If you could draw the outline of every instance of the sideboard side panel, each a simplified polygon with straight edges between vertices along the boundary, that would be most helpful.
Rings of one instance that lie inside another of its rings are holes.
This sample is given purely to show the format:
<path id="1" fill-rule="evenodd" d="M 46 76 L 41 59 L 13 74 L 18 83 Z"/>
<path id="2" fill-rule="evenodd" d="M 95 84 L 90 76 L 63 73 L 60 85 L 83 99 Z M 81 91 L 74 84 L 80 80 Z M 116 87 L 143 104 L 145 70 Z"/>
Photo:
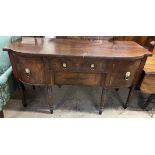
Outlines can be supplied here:
<path id="1" fill-rule="evenodd" d="M 13 71 L 14 76 L 16 80 L 19 80 L 20 78 L 20 74 L 18 72 L 16 62 L 15 54 L 12 52 L 8 52 L 11 63 Z"/>
<path id="2" fill-rule="evenodd" d="M 147 59 L 147 56 L 145 56 L 142 60 L 141 58 L 141 62 L 138 69 L 137 68 L 137 73 L 133 82 L 134 85 L 137 86 L 140 84 L 138 83 L 142 80 L 140 80 L 142 75 L 143 69 Z"/>

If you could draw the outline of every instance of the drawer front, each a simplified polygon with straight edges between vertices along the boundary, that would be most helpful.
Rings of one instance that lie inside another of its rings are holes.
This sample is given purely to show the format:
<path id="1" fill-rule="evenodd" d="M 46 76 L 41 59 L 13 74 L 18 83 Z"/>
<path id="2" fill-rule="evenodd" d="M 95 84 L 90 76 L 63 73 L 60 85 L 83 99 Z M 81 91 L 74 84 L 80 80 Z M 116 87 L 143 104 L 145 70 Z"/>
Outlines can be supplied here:
<path id="1" fill-rule="evenodd" d="M 140 65 L 141 60 L 129 61 L 123 60 L 119 60 L 121 61 L 115 61 L 113 64 L 113 72 L 111 73 L 109 85 L 111 86 L 109 87 L 117 87 L 115 88 L 122 87 L 130 87 L 132 85 L 135 75 L 136 74 L 138 69 Z"/>
<path id="2" fill-rule="evenodd" d="M 75 58 L 71 59 L 70 57 L 70 59 L 66 58 L 55 58 L 50 60 L 50 64 L 51 70 L 58 72 L 63 72 L 61 71 L 66 72 L 66 71 L 69 72 L 81 72 L 98 73 L 107 73 L 110 67 L 110 62 L 112 61 L 108 60 L 102 60 L 86 59 L 81 59 Z"/>
<path id="3" fill-rule="evenodd" d="M 21 80 L 24 82 L 32 84 L 43 84 L 45 83 L 45 79 L 44 64 L 41 58 L 29 58 L 20 56 L 16 56 L 17 68 L 18 72 L 20 75 Z"/>
<path id="4" fill-rule="evenodd" d="M 99 86 L 104 85 L 105 81 L 105 79 L 106 75 L 104 74 L 94 74 L 78 73 L 73 73 L 67 72 L 69 73 L 62 72 L 64 73 L 56 72 L 55 75 L 55 84 L 62 85 L 88 85 L 92 86 L 90 85 Z"/>

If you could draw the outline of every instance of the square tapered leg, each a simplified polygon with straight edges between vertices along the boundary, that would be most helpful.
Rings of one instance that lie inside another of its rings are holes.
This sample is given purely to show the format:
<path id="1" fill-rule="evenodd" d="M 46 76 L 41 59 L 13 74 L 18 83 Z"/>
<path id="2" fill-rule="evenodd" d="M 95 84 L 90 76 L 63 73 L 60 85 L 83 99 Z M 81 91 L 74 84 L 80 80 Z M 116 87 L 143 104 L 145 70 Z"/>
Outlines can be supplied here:
<path id="1" fill-rule="evenodd" d="M 47 86 L 47 101 L 50 109 L 50 113 L 53 114 L 53 107 L 52 94 L 52 86 Z"/>
<path id="2" fill-rule="evenodd" d="M 26 90 L 24 84 L 22 82 L 18 82 L 19 89 L 22 99 L 22 103 L 25 108 L 27 106 L 26 99 Z"/>
<path id="3" fill-rule="evenodd" d="M 101 97 L 99 108 L 99 115 L 101 115 L 103 111 L 104 102 L 105 98 L 105 90 L 106 89 L 102 88 Z"/>

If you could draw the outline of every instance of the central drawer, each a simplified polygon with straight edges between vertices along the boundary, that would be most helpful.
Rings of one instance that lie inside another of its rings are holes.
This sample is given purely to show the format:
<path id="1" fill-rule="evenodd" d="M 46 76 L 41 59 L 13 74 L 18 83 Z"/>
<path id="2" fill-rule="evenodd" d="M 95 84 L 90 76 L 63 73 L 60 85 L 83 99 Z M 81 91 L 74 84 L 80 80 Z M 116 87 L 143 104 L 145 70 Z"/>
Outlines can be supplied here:
<path id="1" fill-rule="evenodd" d="M 54 74 L 55 84 L 60 85 L 82 85 L 97 86 L 104 86 L 106 78 L 106 74 L 95 74 L 85 73 L 81 73 L 65 72 L 57 72 Z"/>
<path id="2" fill-rule="evenodd" d="M 50 69 L 56 72 L 80 72 L 97 73 L 107 73 L 110 68 L 111 62 L 110 60 L 100 60 L 88 59 L 72 58 L 52 58 L 54 59 L 50 59 Z"/>

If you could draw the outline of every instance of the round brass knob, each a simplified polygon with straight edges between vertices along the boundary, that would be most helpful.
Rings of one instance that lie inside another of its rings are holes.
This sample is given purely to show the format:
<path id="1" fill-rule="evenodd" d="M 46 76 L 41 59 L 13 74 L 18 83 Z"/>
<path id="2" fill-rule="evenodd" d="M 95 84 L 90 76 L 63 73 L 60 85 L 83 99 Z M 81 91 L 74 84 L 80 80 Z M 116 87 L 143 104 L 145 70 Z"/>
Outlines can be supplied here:
<path id="1" fill-rule="evenodd" d="M 66 65 L 68 64 L 64 63 L 62 64 L 63 68 L 66 68 L 68 66 Z"/>
<path id="2" fill-rule="evenodd" d="M 94 69 L 95 67 L 94 63 L 93 65 L 92 63 L 90 66 L 91 69 Z"/>
<path id="3" fill-rule="evenodd" d="M 25 73 L 27 77 L 29 77 L 31 73 L 31 72 L 29 68 L 25 68 Z"/>

